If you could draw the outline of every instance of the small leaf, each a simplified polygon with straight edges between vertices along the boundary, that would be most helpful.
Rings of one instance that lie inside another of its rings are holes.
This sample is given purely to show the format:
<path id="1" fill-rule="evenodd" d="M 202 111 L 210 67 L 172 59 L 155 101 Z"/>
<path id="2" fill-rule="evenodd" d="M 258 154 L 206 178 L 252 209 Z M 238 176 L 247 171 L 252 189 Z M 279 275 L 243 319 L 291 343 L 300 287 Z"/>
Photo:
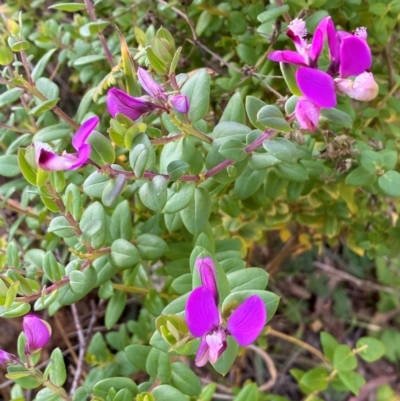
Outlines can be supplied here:
<path id="1" fill-rule="evenodd" d="M 357 360 L 351 349 L 347 345 L 339 344 L 335 349 L 333 357 L 333 364 L 336 370 L 345 372 L 353 370 L 357 367 Z"/>
<path id="2" fill-rule="evenodd" d="M 55 9 L 70 12 L 74 12 L 78 11 L 83 10 L 86 8 L 86 5 L 82 3 L 61 3 L 53 5 L 52 5 L 47 8 L 51 9 Z"/>
<path id="3" fill-rule="evenodd" d="M 356 348 L 366 348 L 361 351 L 357 354 L 363 359 L 368 362 L 373 362 L 379 359 L 383 356 L 385 352 L 385 348 L 382 342 L 375 338 L 371 337 L 363 337 L 358 340 L 356 344 Z"/>
<path id="4" fill-rule="evenodd" d="M 378 180 L 378 185 L 384 194 L 393 197 L 400 197 L 400 174 L 396 171 L 387 171 L 384 175 L 380 176 Z"/>

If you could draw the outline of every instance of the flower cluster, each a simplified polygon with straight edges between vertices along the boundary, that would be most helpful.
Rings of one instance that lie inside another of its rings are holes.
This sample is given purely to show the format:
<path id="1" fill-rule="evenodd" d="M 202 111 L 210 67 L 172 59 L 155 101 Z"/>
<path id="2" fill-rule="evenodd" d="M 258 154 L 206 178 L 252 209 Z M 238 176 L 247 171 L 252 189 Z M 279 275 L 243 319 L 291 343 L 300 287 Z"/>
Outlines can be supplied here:
<path id="1" fill-rule="evenodd" d="M 337 105 L 336 93 L 345 94 L 354 99 L 364 101 L 372 100 L 378 94 L 378 86 L 375 81 L 372 74 L 368 71 L 372 63 L 371 51 L 367 43 L 367 33 L 366 28 L 357 28 L 353 34 L 342 31 L 336 31 L 333 22 L 329 16 L 320 21 L 315 32 L 311 44 L 306 41 L 307 32 L 304 21 L 300 19 L 294 19 L 288 26 L 287 34 L 293 41 L 297 51 L 284 50 L 272 52 L 268 57 L 274 61 L 292 64 L 300 66 L 296 72 L 296 82 L 303 96 L 299 98 L 295 111 L 296 117 L 301 128 L 314 132 L 317 126 L 321 108 L 333 108 Z M 327 39 L 329 51 L 330 64 L 326 72 L 318 70 L 318 61 L 324 46 L 325 39 Z M 355 77 L 354 81 L 348 77 Z"/>
<path id="2" fill-rule="evenodd" d="M 225 350 L 227 346 L 227 335 L 231 335 L 237 342 L 241 346 L 247 346 L 257 339 L 266 323 L 267 317 L 266 310 L 263 301 L 259 296 L 255 295 L 248 298 L 231 314 L 225 322 L 218 307 L 219 297 L 217 285 L 216 269 L 211 258 L 207 257 L 203 259 L 199 258 L 196 261 L 196 267 L 203 285 L 192 291 L 187 301 L 185 311 L 186 320 L 189 331 L 195 337 L 201 338 L 200 345 L 196 357 L 195 362 L 197 366 L 204 366 L 208 361 L 212 364 L 216 363 L 218 359 Z"/>
<path id="3" fill-rule="evenodd" d="M 34 145 L 37 165 L 44 170 L 56 171 L 65 170 L 71 170 L 79 168 L 85 164 L 90 156 L 91 150 L 90 144 L 86 143 L 89 136 L 93 131 L 99 122 L 99 118 L 95 116 L 84 122 L 74 136 L 72 140 L 72 146 L 76 149 L 77 153 L 70 154 L 65 152 L 60 156 L 53 152 L 49 145 L 41 142 L 35 142 Z"/>
<path id="4" fill-rule="evenodd" d="M 51 328 L 48 323 L 34 315 L 26 315 L 23 320 L 23 331 L 26 337 L 25 354 L 29 356 L 33 354 L 44 347 L 48 342 L 50 338 L 51 334 Z M 22 362 L 14 355 L 0 349 L 0 364 L 14 363 L 18 363 L 22 364 Z"/>
<path id="5" fill-rule="evenodd" d="M 156 82 L 146 70 L 138 68 L 137 74 L 139 83 L 148 94 L 140 97 L 133 97 L 118 89 L 114 88 L 110 89 L 107 94 L 107 108 L 114 119 L 118 112 L 134 120 L 155 110 L 159 110 L 168 112 L 171 106 L 178 112 L 185 113 L 189 112 L 189 101 L 186 95 L 179 94 L 175 95 L 168 95 L 162 86 Z"/>

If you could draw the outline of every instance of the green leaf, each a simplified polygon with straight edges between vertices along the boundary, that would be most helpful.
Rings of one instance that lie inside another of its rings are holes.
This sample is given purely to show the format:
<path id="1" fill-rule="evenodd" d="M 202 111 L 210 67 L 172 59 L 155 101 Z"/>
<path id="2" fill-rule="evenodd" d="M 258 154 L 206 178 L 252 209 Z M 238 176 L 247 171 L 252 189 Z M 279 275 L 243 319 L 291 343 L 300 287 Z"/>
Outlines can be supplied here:
<path id="1" fill-rule="evenodd" d="M 147 147 L 143 144 L 138 144 L 131 150 L 129 154 L 129 158 L 130 164 L 137 178 L 141 178 L 143 175 L 150 159 L 149 155 L 149 151 Z"/>
<path id="2" fill-rule="evenodd" d="M 216 363 L 212 365 L 215 370 L 219 373 L 225 376 L 230 370 L 237 356 L 239 349 L 239 347 L 235 340 L 231 336 L 227 336 L 227 348 L 218 359 Z"/>
<path id="3" fill-rule="evenodd" d="M 155 401 L 186 401 L 188 400 L 186 396 L 181 393 L 180 391 L 175 388 L 171 386 L 166 384 L 163 384 L 158 386 L 152 391 L 152 395 L 154 396 Z"/>
<path id="4" fill-rule="evenodd" d="M 386 170 L 392 170 L 396 167 L 398 158 L 398 153 L 394 150 L 389 149 L 385 149 L 379 152 L 379 154 L 383 160 L 383 168 Z"/>
<path id="5" fill-rule="evenodd" d="M 279 63 L 282 74 L 289 89 L 292 93 L 294 95 L 298 96 L 302 96 L 302 94 L 300 90 L 297 85 L 296 76 L 297 66 L 292 64 L 281 62 Z"/>
<path id="6" fill-rule="evenodd" d="M 382 158 L 381 155 L 376 152 L 366 150 L 368 151 L 362 151 L 360 155 L 360 163 L 362 167 L 365 170 L 372 173 L 376 171 L 377 170 L 382 168 L 384 163 Z"/>
<path id="7" fill-rule="evenodd" d="M 385 348 L 382 342 L 375 338 L 371 337 L 362 337 L 357 341 L 356 346 L 357 349 L 364 348 L 362 351 L 358 352 L 358 355 L 363 359 L 368 362 L 373 362 L 379 359 L 383 356 L 385 352 Z"/>
<path id="8" fill-rule="evenodd" d="M 72 270 L 69 275 L 70 279 L 69 285 L 72 292 L 76 294 L 82 294 L 86 292 L 89 286 L 88 280 L 85 274 L 81 271 L 77 270 Z"/>
<path id="9" fill-rule="evenodd" d="M 103 21 L 99 20 L 97 21 L 88 23 L 84 25 L 79 28 L 79 32 L 82 36 L 86 37 L 90 37 L 91 35 L 95 35 L 103 31 L 110 23 L 109 21 Z"/>
<path id="10" fill-rule="evenodd" d="M 152 348 L 149 346 L 137 344 L 133 344 L 125 348 L 125 351 L 127 359 L 135 366 L 139 369 L 145 372 L 147 372 L 146 367 L 146 362 L 149 354 Z"/>
<path id="11" fill-rule="evenodd" d="M 153 211 L 161 211 L 164 207 L 167 201 L 167 180 L 163 176 L 159 175 L 154 177 L 151 181 L 148 181 L 141 186 L 139 191 L 139 195 L 142 202 L 146 207 Z"/>
<path id="12" fill-rule="evenodd" d="M 127 179 L 127 177 L 123 174 L 119 174 L 114 178 L 110 179 L 106 184 L 102 193 L 102 203 L 108 207 L 112 207 L 114 203 L 117 199 L 119 195 L 123 192 Z"/>
<path id="13" fill-rule="evenodd" d="M 321 118 L 330 122 L 337 125 L 347 128 L 351 128 L 353 125 L 353 121 L 351 117 L 346 113 L 338 109 L 334 108 L 327 109 L 323 108 L 322 110 L 321 108 Z"/>
<path id="14" fill-rule="evenodd" d="M 48 100 L 43 102 L 37 106 L 31 109 L 28 114 L 36 117 L 50 110 L 57 104 L 60 99 L 58 98 L 50 100 Z"/>
<path id="15" fill-rule="evenodd" d="M 333 357 L 333 362 L 334 368 L 340 371 L 345 372 L 353 370 L 357 367 L 357 360 L 351 349 L 347 345 L 339 344 L 335 349 Z"/>
<path id="16" fill-rule="evenodd" d="M 133 230 L 131 213 L 129 203 L 126 199 L 123 202 L 119 203 L 113 212 L 111 219 L 110 226 L 110 233 L 113 240 L 119 239 L 121 238 L 130 241 L 133 235 Z"/>
<path id="17" fill-rule="evenodd" d="M 278 159 L 277 158 L 269 154 L 261 153 L 252 153 L 249 162 L 249 167 L 250 167 L 254 170 L 263 170 L 273 166 L 282 162 Z"/>
<path id="18" fill-rule="evenodd" d="M 24 92 L 24 90 L 19 88 L 13 88 L 8 90 L 7 90 L 0 95 L 0 107 L 2 107 L 15 101 L 21 98 L 21 96 Z"/>
<path id="19" fill-rule="evenodd" d="M 277 138 L 263 141 L 263 145 L 264 149 L 271 155 L 275 157 L 283 162 L 291 164 L 295 164 L 298 160 L 299 154 L 298 150 L 294 144 L 288 140 L 284 138 Z"/>
<path id="20" fill-rule="evenodd" d="M 55 257 L 52 252 L 47 252 L 43 260 L 43 269 L 46 275 L 49 279 L 51 281 L 54 283 L 60 281 L 65 273 L 58 263 Z"/>
<path id="21" fill-rule="evenodd" d="M 31 76 L 34 82 L 38 80 L 37 79 L 41 77 L 46 67 L 50 60 L 52 55 L 58 50 L 56 49 L 51 49 L 42 57 L 33 69 L 31 73 Z"/>
<path id="22" fill-rule="evenodd" d="M 378 185 L 379 187 L 385 195 L 393 197 L 400 197 L 400 174 L 396 171 L 387 171 L 384 175 L 380 176 L 378 180 Z"/>
<path id="23" fill-rule="evenodd" d="M 358 395 L 360 390 L 362 386 L 363 387 L 366 382 L 363 376 L 358 373 L 353 371 L 345 372 L 341 371 L 338 375 L 340 379 L 345 385 L 353 394 Z"/>
<path id="24" fill-rule="evenodd" d="M 242 401 L 257 400 L 258 398 L 258 391 L 257 384 L 255 383 L 249 383 L 237 394 L 233 401 Z"/>
<path id="25" fill-rule="evenodd" d="M 195 235 L 202 232 L 208 222 L 211 212 L 211 198 L 209 192 L 205 188 L 199 187 L 195 189 L 194 197 L 191 203 L 184 209 L 180 213 L 183 223 L 188 231 L 192 234 Z"/>
<path id="26" fill-rule="evenodd" d="M 85 227 L 89 227 L 92 222 L 100 221 L 101 225 L 101 229 L 94 235 L 89 238 L 91 244 L 93 248 L 97 249 L 104 246 L 107 236 L 108 219 L 106 213 L 102 204 L 98 202 L 92 202 L 87 208 L 84 212 L 80 221 L 79 225 L 82 232 Z"/>
<path id="27" fill-rule="evenodd" d="M 45 142 L 49 142 L 66 137 L 72 132 L 72 128 L 67 124 L 63 123 L 58 123 L 60 124 L 51 125 L 40 130 L 34 135 L 34 141 Z"/>
<path id="28" fill-rule="evenodd" d="M 52 100 L 58 100 L 59 96 L 59 88 L 54 82 L 49 79 L 45 77 L 41 77 L 36 80 L 36 86 L 37 88 L 47 99 Z"/>
<path id="29" fill-rule="evenodd" d="M 150 376 L 150 377 L 154 379 L 158 378 L 161 382 L 165 383 L 170 381 L 172 374 L 170 356 L 166 353 L 156 348 L 152 348 L 147 358 L 146 365 L 146 370 Z"/>
<path id="30" fill-rule="evenodd" d="M 168 70 L 167 66 L 166 65 L 163 60 L 162 60 L 156 55 L 154 51 L 151 47 L 147 47 L 146 50 L 147 56 L 149 61 L 151 65 L 158 74 L 162 75 L 166 75 Z"/>
<path id="31" fill-rule="evenodd" d="M 376 175 L 367 171 L 361 167 L 356 168 L 350 172 L 350 174 L 346 177 L 345 182 L 347 185 L 356 186 L 366 186 L 371 184 L 375 182 L 376 178 Z"/>
<path id="32" fill-rule="evenodd" d="M 26 154 L 27 150 L 25 149 L 19 148 L 18 151 L 18 164 L 20 168 L 21 172 L 26 180 L 32 185 L 36 185 L 37 175 L 37 173 L 27 161 Z M 34 153 L 34 149 L 32 147 L 30 151 Z"/>
<path id="33" fill-rule="evenodd" d="M 276 166 L 276 174 L 280 177 L 287 180 L 297 182 L 302 182 L 307 180 L 308 178 L 308 174 L 306 169 L 302 164 L 298 163 L 294 165 L 292 164 L 285 163 L 281 163 Z"/>
<path id="34" fill-rule="evenodd" d="M 59 236 L 61 237 L 70 238 L 76 235 L 73 229 L 70 225 L 66 218 L 63 216 L 56 216 L 56 217 L 52 219 L 48 228 L 48 232 L 53 232 Z"/>
<path id="35" fill-rule="evenodd" d="M 264 125 L 266 127 L 287 133 L 290 133 L 291 129 L 290 125 L 284 118 L 284 116 L 277 106 L 270 105 L 266 105 L 259 110 L 257 114 L 257 121 Z"/>
<path id="36" fill-rule="evenodd" d="M 181 188 L 178 192 L 174 192 L 169 198 L 164 207 L 162 211 L 163 213 L 167 213 L 169 214 L 178 212 L 186 208 L 193 200 L 196 191 L 196 187 L 195 183 L 189 182 L 181 187 Z"/>
<path id="37" fill-rule="evenodd" d="M 106 185 L 110 179 L 108 176 L 101 174 L 96 171 L 95 171 L 87 177 L 83 184 L 83 190 L 85 194 L 92 197 L 101 198 L 103 192 Z"/>
<path id="38" fill-rule="evenodd" d="M 243 172 L 235 182 L 234 187 L 234 191 L 236 196 L 240 199 L 245 199 L 249 197 L 257 191 L 257 190 L 262 184 L 266 176 L 266 170 L 254 170 L 247 165 Z"/>
<path id="39" fill-rule="evenodd" d="M 189 99 L 190 103 L 190 109 L 188 113 L 188 117 L 192 123 L 198 121 L 204 117 L 207 113 L 209 108 L 210 94 L 210 79 L 208 73 L 206 69 L 200 69 L 199 71 L 187 80 L 181 89 L 181 93 L 186 95 Z"/>
<path id="40" fill-rule="evenodd" d="M 265 106 L 266 106 L 265 102 L 264 102 L 258 98 L 252 96 L 248 96 L 246 97 L 245 106 L 246 112 L 249 119 L 252 125 L 257 128 L 263 131 L 264 131 L 265 127 L 263 124 L 258 121 L 257 116 L 259 111 Z"/>
<path id="41" fill-rule="evenodd" d="M 144 260 L 156 260 L 163 256 L 168 249 L 167 244 L 163 239 L 156 235 L 148 233 L 140 235 L 137 239 L 137 247 L 140 253 L 141 258 Z"/>
<path id="42" fill-rule="evenodd" d="M 225 122 L 237 122 L 244 125 L 246 124 L 246 116 L 243 101 L 240 92 L 236 92 L 230 99 L 224 110 L 224 111 L 218 123 Z"/>
<path id="43" fill-rule="evenodd" d="M 106 379 L 101 380 L 93 386 L 92 392 L 96 397 L 100 397 L 102 399 L 107 399 L 109 391 L 112 387 L 116 392 L 123 389 L 128 389 L 135 397 L 138 393 L 138 388 L 134 381 L 128 378 L 124 377 L 111 377 Z"/>
<path id="44" fill-rule="evenodd" d="M 100 165 L 111 164 L 115 161 L 115 151 L 110 141 L 104 136 L 100 133 L 95 131 L 90 134 L 90 135 L 87 141 L 91 146 L 91 150 L 90 159 Z"/>
<path id="45" fill-rule="evenodd" d="M 0 46 L 0 65 L 6 66 L 7 65 L 12 63 L 14 59 L 14 56 L 12 51 L 6 46 Z"/>
<path id="46" fill-rule="evenodd" d="M 61 3 L 53 5 L 52 5 L 47 8 L 51 9 L 55 9 L 70 12 L 74 12 L 86 9 L 86 5 L 82 3 Z"/>
<path id="47" fill-rule="evenodd" d="M 232 292 L 246 290 L 264 290 L 268 282 L 269 275 L 263 269 L 259 268 L 245 268 L 247 269 L 231 272 L 227 276 Z"/>
<path id="48" fill-rule="evenodd" d="M 183 393 L 190 396 L 196 396 L 200 394 L 202 387 L 199 379 L 195 373 L 186 365 L 180 362 L 176 362 L 172 364 L 172 369 L 171 384 L 177 389 Z"/>
<path id="49" fill-rule="evenodd" d="M 303 375 L 300 380 L 299 384 L 304 386 L 313 391 L 324 391 L 328 386 L 328 375 L 327 371 L 323 368 L 314 368 Z"/>
<path id="50" fill-rule="evenodd" d="M 117 322 L 121 316 L 123 312 L 126 305 L 127 299 L 127 294 L 124 292 L 116 290 L 113 295 L 109 301 L 107 305 L 105 316 L 105 325 L 109 331 L 111 330 Z"/>
<path id="51" fill-rule="evenodd" d="M 1 156 L 0 157 L 0 176 L 9 177 L 13 177 L 19 174 L 20 172 L 20 168 L 18 164 L 18 159 L 16 155 L 3 155 Z"/>
<path id="52" fill-rule="evenodd" d="M 287 5 L 283 5 L 281 6 L 272 8 L 268 10 L 263 12 L 257 16 L 257 20 L 262 23 L 264 23 L 270 21 L 274 21 L 289 10 L 289 6 Z"/>
<path id="53" fill-rule="evenodd" d="M 103 60 L 105 59 L 105 55 L 101 54 L 97 54 L 99 55 L 89 55 L 77 58 L 73 63 L 73 66 L 80 66 L 94 63 L 98 61 Z"/>
<path id="54" fill-rule="evenodd" d="M 30 45 L 31 44 L 27 41 L 23 40 L 19 40 L 11 45 L 11 49 L 13 52 L 17 52 L 24 51 L 28 49 L 29 49 Z"/>
<path id="55" fill-rule="evenodd" d="M 326 332 L 321 332 L 320 335 L 320 339 L 324 355 L 331 362 L 333 362 L 333 358 L 334 352 L 336 348 L 339 344 L 337 340 L 330 334 Z"/>
<path id="56" fill-rule="evenodd" d="M 226 158 L 229 159 L 236 161 L 240 161 L 246 158 L 247 157 L 247 153 L 245 150 L 246 144 L 239 140 L 234 138 L 230 139 L 229 139 L 222 144 L 219 149 L 219 153 Z"/>
<path id="57" fill-rule="evenodd" d="M 370 7 L 369 8 L 370 13 L 382 17 L 387 14 L 388 10 L 387 5 L 384 3 L 379 2 L 375 3 L 372 3 Z"/>
<path id="58" fill-rule="evenodd" d="M 137 248 L 131 243 L 124 239 L 121 238 L 116 240 L 112 243 L 111 250 L 111 262 L 116 266 L 122 269 L 126 269 L 134 266 L 139 262 L 141 257 L 139 252 Z"/>
<path id="59" fill-rule="evenodd" d="M 174 181 L 179 179 L 182 175 L 186 174 L 189 170 L 190 166 L 187 162 L 180 160 L 175 160 L 168 164 L 167 168 L 167 172 L 169 176 L 170 180 Z"/>
<path id="60" fill-rule="evenodd" d="M 59 348 L 55 348 L 52 352 L 50 358 L 53 362 L 50 367 L 49 374 L 51 382 L 60 387 L 65 383 L 67 377 L 63 354 Z"/>

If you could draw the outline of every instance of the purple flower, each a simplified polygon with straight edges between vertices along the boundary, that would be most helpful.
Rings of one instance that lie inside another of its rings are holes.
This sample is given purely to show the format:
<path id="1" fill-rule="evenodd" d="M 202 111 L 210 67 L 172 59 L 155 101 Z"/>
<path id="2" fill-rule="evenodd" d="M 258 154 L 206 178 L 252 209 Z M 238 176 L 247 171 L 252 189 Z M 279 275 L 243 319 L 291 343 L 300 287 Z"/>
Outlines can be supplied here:
<path id="1" fill-rule="evenodd" d="M 350 79 L 335 79 L 335 84 L 338 90 L 353 99 L 361 101 L 369 101 L 375 98 L 378 94 L 379 88 L 373 77 L 373 73 L 365 72 L 356 77 L 354 81 Z"/>
<path id="2" fill-rule="evenodd" d="M 219 296 L 218 297 L 217 279 L 215 265 L 210 257 L 203 258 L 197 258 L 195 264 L 196 268 L 198 272 L 203 286 L 209 290 L 213 295 L 216 304 L 218 304 L 218 300 Z"/>
<path id="3" fill-rule="evenodd" d="M 167 97 L 166 93 L 162 86 L 155 81 L 147 71 L 139 67 L 137 73 L 139 82 L 143 89 L 153 98 L 157 100 L 161 100 L 166 101 Z"/>
<path id="4" fill-rule="evenodd" d="M 123 114 L 128 117 L 132 120 L 136 120 L 143 115 L 151 112 L 159 108 L 157 105 L 148 100 L 147 101 L 148 97 L 133 97 L 118 89 L 112 88 L 107 92 L 107 96 L 106 103 L 109 111 L 112 117 L 115 118 L 117 113 Z"/>
<path id="5" fill-rule="evenodd" d="M 320 113 L 320 107 L 316 105 L 312 102 L 308 100 L 304 97 L 300 97 L 296 105 L 295 111 L 295 115 L 301 129 L 306 129 L 313 133 L 317 129 Z"/>
<path id="6" fill-rule="evenodd" d="M 5 351 L 0 349 L 0 365 L 5 364 L 6 364 L 9 362 L 14 362 L 18 361 L 18 360 L 15 355 L 9 353 Z"/>
<path id="7" fill-rule="evenodd" d="M 51 328 L 49 324 L 43 320 L 34 315 L 26 315 L 23 320 L 23 331 L 26 337 L 25 353 L 32 354 L 38 350 L 44 347 L 48 342 L 50 338 L 51 334 Z"/>
<path id="8" fill-rule="evenodd" d="M 34 143 L 37 165 L 44 170 L 56 171 L 77 169 L 86 163 L 90 155 L 91 149 L 90 144 L 86 143 L 87 139 L 99 122 L 99 118 L 97 116 L 89 119 L 83 123 L 72 139 L 72 144 L 78 153 L 69 154 L 65 152 L 60 156 L 53 151 L 49 145 L 41 142 L 36 142 Z"/>
<path id="9" fill-rule="evenodd" d="M 180 95 L 174 95 L 169 98 L 169 101 L 174 109 L 182 113 L 186 113 L 189 111 L 190 105 L 189 100 L 187 96 L 182 94 L 178 94 Z"/>
<path id="10" fill-rule="evenodd" d="M 224 324 L 221 315 L 215 300 L 214 294 L 205 286 L 201 286 L 192 291 L 187 301 L 185 312 L 187 324 L 190 332 L 193 336 L 202 338 L 200 344 L 196 357 L 195 362 L 197 366 L 203 366 L 208 362 L 214 364 L 225 350 L 227 346 L 226 339 L 228 335 L 232 335 L 240 346 L 245 346 L 255 341 L 261 332 L 266 322 L 266 310 L 263 302 L 261 298 L 255 295 L 248 298 L 235 310 Z"/>

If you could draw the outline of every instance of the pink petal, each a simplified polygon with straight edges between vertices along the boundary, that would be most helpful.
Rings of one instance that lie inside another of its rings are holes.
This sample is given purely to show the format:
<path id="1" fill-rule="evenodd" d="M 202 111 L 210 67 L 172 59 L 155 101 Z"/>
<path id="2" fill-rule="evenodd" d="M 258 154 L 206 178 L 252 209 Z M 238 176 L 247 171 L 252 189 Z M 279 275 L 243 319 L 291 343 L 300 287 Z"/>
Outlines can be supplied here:
<path id="1" fill-rule="evenodd" d="M 320 107 L 329 108 L 335 107 L 336 103 L 336 96 L 335 92 L 334 81 L 331 76 L 324 72 L 316 69 L 301 67 L 296 71 L 296 80 L 300 90 L 306 98 Z"/>
<path id="2" fill-rule="evenodd" d="M 60 171 L 70 169 L 78 159 L 78 155 L 76 154 L 68 155 L 70 154 L 65 154 L 62 156 L 55 154 L 48 145 L 40 142 L 34 142 L 36 157 L 37 164 L 40 168 L 44 170 L 55 171 Z"/>
<path id="3" fill-rule="evenodd" d="M 196 366 L 200 367 L 205 366 L 209 359 L 209 352 L 210 350 L 206 340 L 204 336 L 201 340 L 196 356 L 195 361 Z"/>
<path id="4" fill-rule="evenodd" d="M 185 309 L 185 313 L 187 325 L 192 335 L 196 337 L 201 337 L 209 333 L 218 328 L 219 322 L 219 311 L 212 293 L 206 287 L 199 287 L 192 291 L 192 292 L 188 298 Z"/>
<path id="5" fill-rule="evenodd" d="M 340 67 L 339 71 L 341 78 L 346 78 L 354 75 L 356 76 L 361 74 L 370 68 L 372 64 L 372 58 L 371 51 L 366 41 L 360 37 L 351 35 L 343 37 L 340 47 Z"/>
<path id="6" fill-rule="evenodd" d="M 195 265 L 201 280 L 203 286 L 209 290 L 213 295 L 216 304 L 218 304 L 218 294 L 216 274 L 216 270 L 213 261 L 209 256 L 203 259 L 197 257 Z"/>
<path id="7" fill-rule="evenodd" d="M 317 66 L 318 60 L 323 48 L 325 35 L 322 29 L 317 29 L 314 34 L 311 46 L 309 55 L 313 66 Z"/>
<path id="8" fill-rule="evenodd" d="M 140 84 L 147 93 L 154 98 L 158 99 L 161 98 L 165 99 L 166 96 L 163 87 L 155 81 L 147 71 L 142 68 L 139 67 L 137 72 L 138 78 Z"/>
<path id="9" fill-rule="evenodd" d="M 282 51 L 275 51 L 269 54 L 268 57 L 270 60 L 278 62 L 283 62 L 291 64 L 303 65 L 307 65 L 307 64 L 302 55 L 294 51 L 289 50 L 286 50 Z"/>
<path id="10" fill-rule="evenodd" d="M 0 349 L 0 365 L 3 364 L 7 364 L 7 363 L 12 361 L 16 361 L 18 359 L 15 357 L 16 356 L 5 351 Z"/>
<path id="11" fill-rule="evenodd" d="M 216 363 L 218 359 L 227 347 L 226 336 L 226 331 L 221 329 L 220 329 L 206 336 L 206 341 L 209 347 L 209 356 L 208 358 L 211 364 Z"/>
<path id="12" fill-rule="evenodd" d="M 328 41 L 328 45 L 331 61 L 337 61 L 339 58 L 339 45 L 340 41 L 334 25 L 332 21 L 330 16 L 327 16 L 320 21 L 316 30 L 321 29 L 327 37 Z"/>
<path id="13" fill-rule="evenodd" d="M 335 83 L 337 87 L 340 91 L 348 96 L 353 99 L 361 101 L 369 101 L 375 98 L 379 92 L 379 88 L 373 77 L 373 73 L 365 72 L 356 77 L 354 81 L 350 79 L 336 79 Z"/>
<path id="14" fill-rule="evenodd" d="M 144 114 L 153 111 L 158 107 L 154 104 L 141 98 L 136 98 L 129 95 L 124 92 L 119 90 L 114 87 L 107 92 L 107 96 L 106 103 L 109 111 L 114 119 L 117 113 L 119 113 L 127 116 L 132 120 L 136 120 Z"/>
<path id="15" fill-rule="evenodd" d="M 175 95 L 173 96 L 169 99 L 171 104 L 174 109 L 182 113 L 186 113 L 189 111 L 190 105 L 188 97 L 186 95 L 178 94 L 180 95 Z"/>
<path id="16" fill-rule="evenodd" d="M 244 301 L 232 314 L 228 319 L 227 324 L 227 332 L 233 336 L 240 346 L 245 346 L 250 344 L 257 339 L 266 323 L 267 316 L 266 309 L 262 300 L 259 296 L 253 295 Z"/>
<path id="17" fill-rule="evenodd" d="M 73 164 L 67 169 L 71 170 L 80 168 L 80 167 L 86 163 L 90 156 L 91 152 L 91 148 L 90 144 L 84 144 L 79 148 L 77 157 Z M 68 155 L 65 153 L 62 155 L 65 157 L 72 157 L 75 155 Z"/>
<path id="18" fill-rule="evenodd" d="M 90 135 L 95 128 L 99 122 L 99 118 L 96 116 L 85 121 L 78 130 L 75 134 L 72 140 L 72 144 L 75 149 L 78 150 L 82 144 L 84 144 L 89 135 Z"/>
<path id="19" fill-rule="evenodd" d="M 48 323 L 34 315 L 26 315 L 23 320 L 23 331 L 25 334 L 27 342 L 25 348 L 25 352 L 31 354 L 40 349 L 44 347 L 48 342 L 50 338 L 51 334 L 51 328 Z"/>
<path id="20" fill-rule="evenodd" d="M 305 98 L 301 97 L 298 101 L 296 105 L 295 111 L 295 115 L 301 129 L 306 129 L 311 132 L 315 132 L 316 128 L 317 128 L 320 114 L 320 108 L 316 105 Z"/>

